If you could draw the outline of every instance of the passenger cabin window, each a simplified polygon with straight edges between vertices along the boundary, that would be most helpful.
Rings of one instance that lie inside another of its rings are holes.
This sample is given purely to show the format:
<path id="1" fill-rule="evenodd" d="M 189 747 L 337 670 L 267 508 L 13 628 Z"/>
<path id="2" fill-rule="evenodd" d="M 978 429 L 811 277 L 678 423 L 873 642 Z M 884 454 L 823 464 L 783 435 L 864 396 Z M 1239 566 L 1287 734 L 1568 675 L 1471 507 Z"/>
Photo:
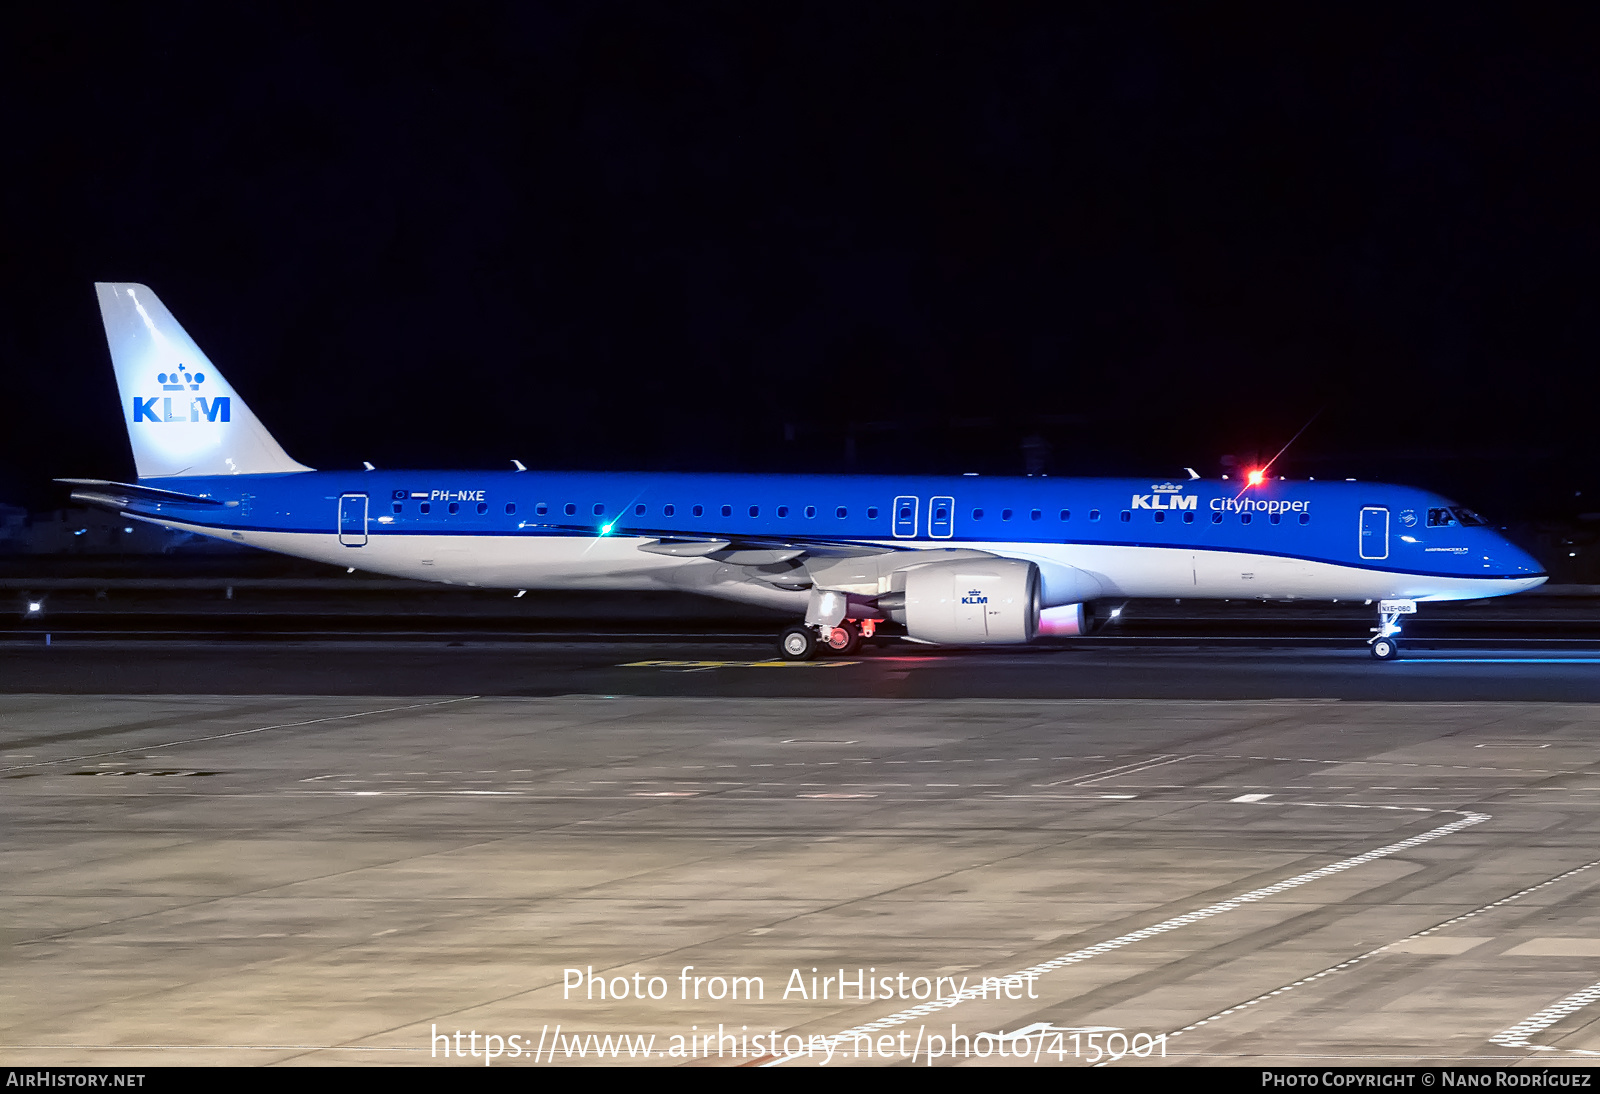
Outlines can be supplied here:
<path id="1" fill-rule="evenodd" d="M 392 507 L 395 514 L 399 514 L 403 512 L 403 506 L 401 503 L 395 502 Z"/>
<path id="2" fill-rule="evenodd" d="M 869 507 L 867 510 L 867 518 L 870 520 L 876 520 L 878 517 L 878 509 L 875 507 Z"/>
<path id="3" fill-rule="evenodd" d="M 419 506 L 419 510 L 421 514 L 426 515 L 430 513 L 431 509 L 431 504 L 428 502 L 422 502 Z"/>
<path id="4" fill-rule="evenodd" d="M 1302 525 L 1309 525 L 1310 517 L 1309 513 L 1303 512 L 1299 514 L 1299 523 Z"/>
<path id="5" fill-rule="evenodd" d="M 1059 519 L 1062 521 L 1068 521 L 1070 518 L 1070 510 L 1066 509 L 1060 510 Z"/>
<path id="6" fill-rule="evenodd" d="M 836 516 L 841 519 L 846 518 L 847 516 L 847 511 L 846 507 L 841 506 L 836 509 Z"/>
<path id="7" fill-rule="evenodd" d="M 980 508 L 975 508 L 972 512 L 972 519 L 977 520 L 981 520 L 984 514 L 984 510 Z"/>
<path id="8" fill-rule="evenodd" d="M 750 517 L 754 518 L 759 516 L 759 506 L 750 506 L 748 511 Z"/>
<path id="9" fill-rule="evenodd" d="M 1012 519 L 1013 511 L 1008 508 L 1002 510 L 1001 517 L 1002 521 L 1008 521 Z"/>
<path id="10" fill-rule="evenodd" d="M 480 515 L 485 515 L 488 511 L 488 504 L 485 502 L 481 502 L 477 504 L 477 513 Z"/>
<path id="11" fill-rule="evenodd" d="M 1042 518 L 1042 512 L 1037 509 L 1032 510 L 1030 520 L 1037 521 Z"/>
<path id="12" fill-rule="evenodd" d="M 1277 525 L 1281 523 L 1281 513 L 1274 513 L 1269 515 L 1269 522 L 1274 525 Z"/>
<path id="13" fill-rule="evenodd" d="M 1131 521 L 1131 510 L 1122 510 L 1120 516 L 1120 520 L 1125 523 Z"/>
<path id="14" fill-rule="evenodd" d="M 723 505 L 721 508 L 721 515 L 724 517 L 731 517 L 732 509 L 731 505 Z"/>
<path id="15" fill-rule="evenodd" d="M 646 512 L 646 506 L 643 504 L 636 504 L 634 511 L 636 516 L 643 516 Z"/>
<path id="16" fill-rule="evenodd" d="M 1154 513 L 1154 519 L 1155 523 L 1164 523 L 1166 516 L 1165 512 L 1158 511 Z"/>
<path id="17" fill-rule="evenodd" d="M 603 503 L 596 503 L 593 507 L 593 515 L 600 516 L 604 514 L 604 507 Z"/>
<path id="18" fill-rule="evenodd" d="M 1184 524 L 1192 524 L 1195 520 L 1195 513 L 1191 511 L 1185 511 L 1183 515 Z"/>
<path id="19" fill-rule="evenodd" d="M 1092 522 L 1098 522 L 1101 518 L 1101 514 L 1099 510 L 1091 510 L 1089 514 L 1089 520 Z"/>
<path id="20" fill-rule="evenodd" d="M 699 517 L 703 516 L 704 509 L 702 505 L 696 504 L 692 509 L 692 516 Z"/>
<path id="21" fill-rule="evenodd" d="M 786 506 L 779 506 L 777 510 L 777 516 L 780 518 L 786 518 L 789 513 L 789 508 Z"/>
<path id="22" fill-rule="evenodd" d="M 575 503 L 569 503 L 565 503 L 564 510 L 565 515 L 575 515 L 576 511 L 576 507 Z"/>
<path id="23" fill-rule="evenodd" d="M 805 516 L 808 518 L 814 518 L 816 514 L 816 510 L 815 506 L 807 506 L 805 509 Z"/>
<path id="24" fill-rule="evenodd" d="M 505 506 L 505 511 L 507 515 L 514 515 L 516 512 L 516 503 L 507 503 Z"/>
<path id="25" fill-rule="evenodd" d="M 1241 524 L 1247 525 L 1252 522 L 1252 516 L 1248 513 L 1241 513 Z"/>
<path id="26" fill-rule="evenodd" d="M 675 505 L 668 503 L 663 508 L 663 515 L 668 517 L 675 516 Z"/>
<path id="27" fill-rule="evenodd" d="M 1212 512 L 1212 524 L 1218 524 L 1222 523 L 1224 518 L 1222 512 Z"/>
<path id="28" fill-rule="evenodd" d="M 448 506 L 448 510 L 449 514 L 454 515 L 459 512 L 459 503 L 451 502 Z"/>
<path id="29" fill-rule="evenodd" d="M 536 515 L 545 516 L 548 512 L 548 503 L 541 502 L 536 504 L 535 511 Z"/>

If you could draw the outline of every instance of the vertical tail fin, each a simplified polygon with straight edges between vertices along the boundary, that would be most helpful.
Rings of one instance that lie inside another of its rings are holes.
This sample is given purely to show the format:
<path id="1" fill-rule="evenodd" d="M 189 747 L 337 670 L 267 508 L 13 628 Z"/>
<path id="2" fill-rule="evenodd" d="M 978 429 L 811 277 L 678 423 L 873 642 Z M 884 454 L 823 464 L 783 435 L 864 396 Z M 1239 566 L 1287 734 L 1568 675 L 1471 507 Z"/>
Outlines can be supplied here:
<path id="1" fill-rule="evenodd" d="M 185 476 L 286 473 L 312 470 L 289 457 L 155 295 L 144 285 L 124 283 L 95 283 L 138 475 L 140 479 Z"/>

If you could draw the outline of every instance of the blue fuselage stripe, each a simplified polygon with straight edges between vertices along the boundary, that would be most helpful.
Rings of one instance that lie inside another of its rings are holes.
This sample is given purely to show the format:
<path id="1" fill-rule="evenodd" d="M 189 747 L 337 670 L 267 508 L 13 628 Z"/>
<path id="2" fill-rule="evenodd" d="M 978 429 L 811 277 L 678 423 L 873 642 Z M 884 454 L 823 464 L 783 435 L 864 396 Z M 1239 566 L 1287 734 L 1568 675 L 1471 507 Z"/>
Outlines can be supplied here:
<path id="1" fill-rule="evenodd" d="M 731 475 L 718 474 L 422 471 L 416 472 L 310 472 L 280 475 L 147 479 L 141 484 L 232 503 L 221 509 L 136 501 L 129 511 L 223 531 L 330 534 L 359 521 L 359 501 L 339 502 L 346 495 L 364 496 L 367 536 L 593 536 L 609 525 L 611 534 L 710 536 L 820 543 L 878 543 L 909 548 L 978 545 L 1062 545 L 1247 553 L 1428 577 L 1523 578 L 1542 574 L 1539 564 L 1490 528 L 1450 523 L 1430 527 L 1428 516 L 1453 504 L 1427 491 L 1379 483 L 1274 481 L 1246 490 L 1224 481 L 1029 478 Z"/>

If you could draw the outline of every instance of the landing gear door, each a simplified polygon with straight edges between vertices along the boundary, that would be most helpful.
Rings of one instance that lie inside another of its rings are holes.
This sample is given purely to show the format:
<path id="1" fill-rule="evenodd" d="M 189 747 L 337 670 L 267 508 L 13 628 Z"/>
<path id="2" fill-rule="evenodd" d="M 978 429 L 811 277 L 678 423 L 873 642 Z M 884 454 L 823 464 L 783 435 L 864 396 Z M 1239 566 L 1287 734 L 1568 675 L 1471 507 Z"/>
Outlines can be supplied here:
<path id="1" fill-rule="evenodd" d="M 916 496 L 901 496 L 895 498 L 894 505 L 892 531 L 895 538 L 913 538 L 917 535 L 919 500 Z"/>
<path id="2" fill-rule="evenodd" d="M 1369 507 L 1362 508 L 1360 515 L 1359 550 L 1361 559 L 1380 560 L 1388 558 L 1389 510 L 1384 507 Z"/>
<path id="3" fill-rule="evenodd" d="M 933 538 L 951 538 L 953 534 L 953 522 L 954 502 L 953 497 L 932 497 L 929 502 L 928 523 L 928 535 Z"/>
<path id="4" fill-rule="evenodd" d="M 350 547 L 361 547 L 367 544 L 368 498 L 367 494 L 346 494 L 339 497 L 338 510 L 338 524 L 339 540 L 342 545 Z"/>

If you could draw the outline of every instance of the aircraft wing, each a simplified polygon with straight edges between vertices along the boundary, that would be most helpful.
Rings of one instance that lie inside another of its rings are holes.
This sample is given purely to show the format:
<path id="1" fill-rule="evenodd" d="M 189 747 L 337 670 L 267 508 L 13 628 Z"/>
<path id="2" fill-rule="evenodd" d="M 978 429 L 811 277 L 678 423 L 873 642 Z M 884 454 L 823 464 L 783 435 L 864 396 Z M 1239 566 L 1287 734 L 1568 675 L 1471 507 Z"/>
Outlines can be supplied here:
<path id="1" fill-rule="evenodd" d="M 527 522 L 526 527 L 578 532 L 603 537 L 627 537 L 648 539 L 638 547 L 648 553 L 682 557 L 706 557 L 737 564 L 758 565 L 799 560 L 806 557 L 831 559 L 869 556 L 913 549 L 909 547 L 891 547 L 866 541 L 822 540 L 800 537 L 752 536 L 738 533 L 716 534 L 697 534 L 674 530 L 612 525 L 597 529 L 593 524 L 545 522 Z"/>
<path id="2" fill-rule="evenodd" d="M 829 589 L 844 591 L 867 602 L 883 594 L 885 576 L 927 556 L 925 549 L 909 544 L 886 545 L 880 542 L 721 534 L 691 534 L 679 530 L 621 527 L 620 522 L 597 529 L 593 524 L 546 522 L 528 525 L 601 536 L 643 538 L 637 549 L 646 553 L 719 562 L 742 571 L 743 580 L 784 590 Z M 968 549 L 955 549 L 938 552 L 945 559 L 957 554 L 966 559 L 999 557 L 991 553 Z"/>

